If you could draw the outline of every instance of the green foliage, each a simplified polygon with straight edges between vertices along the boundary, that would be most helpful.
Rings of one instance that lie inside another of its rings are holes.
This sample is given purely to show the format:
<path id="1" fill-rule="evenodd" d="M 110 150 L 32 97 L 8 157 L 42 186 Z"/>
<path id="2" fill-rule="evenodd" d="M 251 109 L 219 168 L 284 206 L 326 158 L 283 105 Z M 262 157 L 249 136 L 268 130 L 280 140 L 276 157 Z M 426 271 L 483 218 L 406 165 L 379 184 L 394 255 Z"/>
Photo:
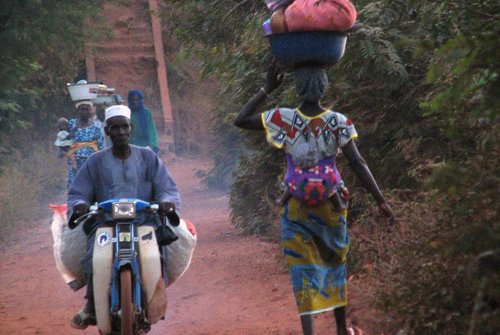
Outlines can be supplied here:
<path id="1" fill-rule="evenodd" d="M 243 134 L 232 125 L 234 116 L 245 100 L 259 88 L 265 76 L 266 67 L 270 60 L 266 40 L 262 38 L 261 25 L 265 17 L 265 6 L 254 1 L 244 1 L 240 3 L 232 1 L 213 1 L 209 5 L 202 1 L 165 1 L 168 9 L 165 14 L 174 27 L 175 34 L 183 42 L 183 48 L 179 53 L 179 57 L 186 59 L 194 56 L 203 75 L 216 78 L 220 84 L 219 106 L 213 111 L 214 119 L 212 131 L 215 139 L 214 151 L 215 166 L 204 179 L 207 184 L 218 187 L 228 188 L 237 177 L 233 171 L 248 168 L 238 163 L 239 158 L 252 150 L 241 146 L 247 134 Z M 255 146 L 261 150 L 264 146 L 265 139 L 260 138 Z M 240 217 L 235 215 L 234 220 Z M 243 172 L 238 176 L 244 176 Z"/>
<path id="2" fill-rule="evenodd" d="M 244 155 L 239 163 L 239 173 L 236 174 L 236 179 L 231 188 L 230 206 L 232 210 L 231 218 L 234 225 L 241 228 L 251 234 L 265 234 L 278 219 L 278 209 L 274 204 L 277 195 L 277 191 L 280 189 L 278 176 L 282 173 L 283 159 L 282 153 L 272 149 L 259 151 L 254 150 Z M 254 139 L 257 140 L 257 134 L 254 134 Z"/>
<path id="3" fill-rule="evenodd" d="M 56 130 L 55 121 L 59 115 L 67 115 L 74 109 L 66 90 L 66 83 L 85 77 L 85 72 L 82 68 L 85 52 L 85 44 L 105 33 L 105 23 L 98 14 L 104 0 L 82 1 L 78 2 L 66 0 L 26 0 L 20 1 L 2 0 L 0 7 L 0 208 L 0 238 L 7 238 L 10 231 L 20 222 L 39 219 L 39 213 L 46 211 L 47 199 L 57 196 L 64 192 L 65 178 L 65 162 L 56 158 L 53 148 L 53 143 Z"/>
<path id="4" fill-rule="evenodd" d="M 498 266 L 488 272 L 478 266 L 477 255 L 496 250 L 500 244 L 499 190 L 500 184 L 499 160 L 500 148 L 499 136 L 498 79 L 500 55 L 497 46 L 498 27 L 495 16 L 500 8 L 497 2 L 446 1 L 425 19 L 436 23 L 430 33 L 434 38 L 429 45 L 438 48 L 430 61 L 427 83 L 432 85 L 432 89 L 420 105 L 426 109 L 425 117 L 436 124 L 444 138 L 441 142 L 446 149 L 445 162 L 435 169 L 429 184 L 436 192 L 434 199 L 438 204 L 429 204 L 429 208 L 433 208 L 437 222 L 424 222 L 415 228 L 415 241 L 410 245 L 402 245 L 401 264 L 408 264 L 413 260 L 420 271 L 411 273 L 400 268 L 394 268 L 395 284 L 384 293 L 388 308 L 395 309 L 402 319 L 406 320 L 409 333 L 496 334 L 500 331 L 498 307 L 492 307 L 500 301 L 500 290 L 495 280 L 498 276 Z"/>
<path id="5" fill-rule="evenodd" d="M 235 178 L 234 173 L 241 155 L 241 147 L 240 143 L 242 138 L 238 129 L 227 125 L 231 123 L 231 120 L 225 120 L 222 122 L 212 122 L 213 126 L 210 130 L 214 139 L 212 145 L 214 149 L 212 152 L 212 157 L 215 163 L 212 169 L 202 175 L 204 183 L 213 188 L 226 191 L 230 188 L 233 183 Z M 222 100 L 221 103 L 213 113 L 216 115 L 222 115 L 228 111 L 236 109 L 235 106 Z"/>
<path id="6" fill-rule="evenodd" d="M 15 133 L 27 130 L 44 133 L 53 126 L 52 122 L 58 117 L 54 111 L 63 109 L 68 99 L 65 84 L 74 80 L 84 57 L 85 43 L 103 32 L 103 25 L 97 14 L 104 0 L 96 0 L 80 2 L 51 0 L 47 1 L 30 0 L 22 1 L 7 1 L 0 6 L 0 44 L 2 48 L 0 55 L 0 153 L 4 159 L 13 151 L 14 143 L 19 144 Z M 91 22 L 93 29 L 89 28 Z"/>
<path id="7" fill-rule="evenodd" d="M 277 185 L 276 177 L 282 172 L 281 164 L 269 165 L 269 160 L 252 159 L 252 163 L 237 162 L 240 156 L 266 155 L 281 163 L 282 155 L 266 145 L 264 136 L 257 137 L 243 131 L 241 136 L 232 130 L 232 120 L 239 108 L 262 86 L 270 59 L 269 48 L 262 34 L 261 26 L 267 15 L 263 4 L 258 5 L 254 2 L 242 2 L 240 6 L 231 1 L 213 1 L 209 7 L 198 1 L 165 1 L 169 6 L 169 18 L 174 21 L 176 35 L 183 41 L 184 49 L 180 53 L 185 57 L 194 55 L 199 62 L 203 73 L 215 77 L 221 85 L 221 107 L 214 111 L 215 118 L 219 120 L 215 129 L 220 138 L 214 150 L 217 154 L 216 164 L 206 181 L 234 180 L 229 171 L 238 171 L 231 193 L 234 198 L 232 210 L 233 223 L 245 226 L 248 231 L 262 231 L 259 225 L 270 225 L 269 211 L 260 211 L 249 217 L 243 208 L 267 208 L 266 200 L 270 196 L 264 188 L 256 189 L 257 195 L 252 199 L 245 190 L 255 188 L 254 178 L 248 176 L 266 176 L 271 179 L 258 178 L 266 185 Z M 403 54 L 407 53 L 411 43 L 406 39 L 404 43 L 389 31 L 385 32 L 377 28 L 366 27 L 361 34 L 350 37 L 350 46 L 340 68 L 330 69 L 330 78 L 334 78 L 333 88 L 324 101 L 337 101 L 335 108 L 351 116 L 355 121 L 362 135 L 360 145 L 363 149 L 365 143 L 372 143 L 365 153 L 369 162 L 374 162 L 375 175 L 387 175 L 383 171 L 389 167 L 395 172 L 386 178 L 398 184 L 412 183 L 412 177 L 405 173 L 410 162 L 400 162 L 397 138 L 408 136 L 406 129 L 401 129 L 397 121 L 419 119 L 419 111 L 413 102 L 413 98 L 406 98 L 404 109 L 394 105 L 394 96 L 401 96 L 402 84 L 409 81 L 409 74 L 405 67 Z M 291 77 L 287 76 L 284 85 L 266 104 L 265 108 L 281 105 L 295 106 L 299 102 L 294 92 Z M 431 131 L 412 125 L 410 131 L 422 136 L 430 136 Z M 357 98 L 368 89 L 375 93 L 366 99 Z M 381 156 L 380 146 L 392 151 L 393 155 Z M 368 41 L 373 40 L 373 56 L 368 53 Z M 384 110 L 373 111 L 373 106 L 385 106 Z M 407 152 L 408 161 L 414 160 L 413 152 Z M 400 42 L 398 47 L 392 45 L 392 39 Z M 414 152 L 420 147 L 413 141 Z M 414 91 L 408 90 L 407 97 L 411 97 Z M 269 168 L 275 168 L 274 173 L 268 174 Z M 371 125 L 369 130 L 364 129 L 364 124 Z M 354 52 L 364 48 L 364 53 Z M 389 88 L 387 82 L 395 84 Z M 423 78 L 424 72 L 417 74 Z M 401 114 L 401 109 L 408 112 Z M 248 136 L 251 140 L 243 141 Z M 248 144 L 242 148 L 241 143 Z"/>
<path id="8" fill-rule="evenodd" d="M 371 284 L 378 288 L 378 305 L 392 312 L 407 334 L 466 334 L 480 319 L 482 324 L 474 329 L 474 334 L 498 334 L 498 308 L 484 312 L 485 301 L 498 306 L 500 299 L 498 284 L 494 284 L 498 269 L 487 274 L 477 269 L 477 255 L 500 246 L 499 221 L 499 119 L 498 98 L 500 94 L 498 32 L 499 1 L 462 1 L 386 0 L 356 2 L 360 21 L 365 24 L 360 31 L 349 36 L 345 55 L 340 63 L 328 70 L 331 87 L 324 100 L 328 106 L 352 118 L 360 135 L 358 146 L 379 183 L 389 196 L 400 222 L 393 233 L 377 223 L 370 201 L 340 158 L 340 168 L 353 196 L 350 214 L 353 249 L 351 260 L 356 270 L 368 276 Z M 184 55 L 195 55 L 205 75 L 215 77 L 221 85 L 220 106 L 213 114 L 217 121 L 216 165 L 211 176 L 217 181 L 235 171 L 230 192 L 233 223 L 251 233 L 267 232 L 272 222 L 277 220 L 278 210 L 272 206 L 272 199 L 283 170 L 283 156 L 268 146 L 260 133 L 229 131 L 235 112 L 263 85 L 270 56 L 260 26 L 267 15 L 262 2 L 216 0 L 207 5 L 204 1 L 165 1 L 176 8 L 171 14 L 178 19 L 175 31 L 185 44 Z M 278 105 L 296 106 L 298 102 L 288 74 L 281 88 L 266 102 L 265 109 Z"/>

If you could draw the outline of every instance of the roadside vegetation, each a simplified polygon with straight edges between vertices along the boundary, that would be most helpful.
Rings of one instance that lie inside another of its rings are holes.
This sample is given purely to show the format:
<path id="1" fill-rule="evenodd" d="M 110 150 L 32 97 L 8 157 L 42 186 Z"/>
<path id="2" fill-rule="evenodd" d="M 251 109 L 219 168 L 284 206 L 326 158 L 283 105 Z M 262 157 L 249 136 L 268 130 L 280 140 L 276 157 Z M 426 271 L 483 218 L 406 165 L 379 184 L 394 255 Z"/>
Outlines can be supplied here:
<path id="1" fill-rule="evenodd" d="M 363 28 L 349 37 L 343 61 L 328 70 L 332 89 L 324 101 L 353 119 L 360 135 L 359 147 L 392 204 L 398 218 L 397 226 L 391 229 L 376 216 L 373 204 L 350 173 L 343 175 L 353 194 L 350 211 L 351 236 L 354 242 L 350 262 L 355 273 L 366 278 L 368 286 L 376 290 L 375 304 L 393 315 L 402 334 L 500 334 L 500 284 L 498 280 L 500 235 L 499 198 L 500 191 L 499 88 L 500 51 L 497 46 L 500 5 L 495 1 L 467 1 L 383 0 L 355 2 Z M 283 155 L 268 146 L 262 134 L 238 131 L 231 126 L 238 109 L 263 85 L 271 56 L 261 26 L 268 14 L 262 1 L 214 0 L 206 7 L 202 2 L 169 0 L 166 14 L 183 46 L 178 56 L 182 59 L 197 58 L 202 74 L 217 79 L 221 88 L 218 107 L 214 111 L 214 135 L 218 138 L 213 151 L 217 162 L 206 178 L 207 184 L 229 187 L 233 224 L 251 233 L 272 234 L 272 224 L 277 221 L 278 211 L 272 204 L 282 172 Z M 291 75 L 287 75 L 283 86 L 266 101 L 268 108 L 283 104 L 296 105 Z"/>
<path id="2" fill-rule="evenodd" d="M 57 159 L 55 150 L 39 144 L 35 144 L 32 151 L 22 153 L 18 151 L 9 157 L 9 161 L 3 166 L 0 176 L 0 241 L 7 240 L 14 229 L 27 229 L 28 222 L 44 220 L 48 217 L 49 213 L 47 206 L 49 200 L 65 202 L 63 195 L 65 191 L 66 175 L 65 160 Z"/>
<path id="3" fill-rule="evenodd" d="M 78 2 L 66 0 L 53 0 L 43 1 L 29 0 L 27 1 L 3 1 L 0 10 L 0 222 L 0 239 L 7 239 L 13 227 L 21 227 L 26 220 L 39 220 L 46 207 L 48 199 L 52 199 L 65 190 L 65 161 L 57 159 L 52 147 L 56 131 L 55 120 L 62 115 L 70 115 L 73 108 L 66 91 L 66 84 L 85 75 L 84 64 L 85 43 L 106 33 L 105 24 L 98 16 L 99 9 L 104 1 L 97 0 Z"/>

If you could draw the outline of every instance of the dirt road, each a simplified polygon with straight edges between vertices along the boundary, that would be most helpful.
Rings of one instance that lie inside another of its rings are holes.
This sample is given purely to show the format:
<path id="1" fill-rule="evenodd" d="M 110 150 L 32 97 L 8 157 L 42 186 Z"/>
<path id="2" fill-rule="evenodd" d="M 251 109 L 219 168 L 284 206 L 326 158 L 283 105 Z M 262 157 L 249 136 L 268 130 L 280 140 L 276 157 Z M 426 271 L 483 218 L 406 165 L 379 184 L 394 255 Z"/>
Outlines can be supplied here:
<path id="1" fill-rule="evenodd" d="M 167 290 L 169 302 L 166 318 L 153 326 L 150 335 L 177 334 L 203 335 L 256 334 L 301 334 L 300 325 L 290 287 L 288 274 L 282 264 L 279 244 L 243 235 L 229 224 L 228 196 L 209 192 L 195 176 L 195 169 L 203 169 L 199 162 L 185 159 L 176 159 L 166 165 L 179 186 L 183 202 L 182 217 L 192 221 L 198 231 L 198 243 L 190 268 L 184 276 Z M 2 294 L 0 301 L 0 334 L 33 335 L 45 335 L 98 334 L 97 329 L 93 327 L 80 331 L 72 329 L 69 324 L 69 320 L 83 304 L 83 289 L 75 293 L 65 284 L 56 269 L 52 252 L 52 239 L 50 229 L 51 214 L 48 209 L 42 215 L 44 219 L 31 223 L 30 235 L 13 237 L 0 250 L 0 287 Z M 329 313 L 318 317 L 316 322 L 318 334 L 333 334 L 333 321 Z M 351 294 L 350 299 L 355 303 L 349 309 L 358 309 L 357 314 L 363 316 L 359 319 L 368 326 L 371 316 L 359 310 L 359 298 Z M 364 334 L 372 334 L 365 328 Z M 378 331 L 372 333 L 382 334 Z"/>

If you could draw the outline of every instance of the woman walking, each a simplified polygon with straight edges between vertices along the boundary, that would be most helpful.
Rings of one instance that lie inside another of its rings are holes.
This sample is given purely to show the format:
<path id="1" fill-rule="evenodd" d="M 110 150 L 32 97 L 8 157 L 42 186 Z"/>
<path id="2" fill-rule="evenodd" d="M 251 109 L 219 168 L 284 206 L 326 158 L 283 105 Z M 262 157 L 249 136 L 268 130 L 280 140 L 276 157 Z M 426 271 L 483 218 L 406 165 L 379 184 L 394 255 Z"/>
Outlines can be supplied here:
<path id="1" fill-rule="evenodd" d="M 132 123 L 133 125 L 130 143 L 133 144 L 144 147 L 148 147 L 156 153 L 158 154 L 160 150 L 158 140 L 157 129 L 150 110 L 144 106 L 144 94 L 139 90 L 134 89 L 129 91 L 128 96 L 128 105 L 132 112 L 131 117 Z"/>
<path id="2" fill-rule="evenodd" d="M 358 151 L 354 140 L 358 136 L 353 124 L 346 116 L 323 107 L 321 101 L 327 89 L 328 81 L 325 70 L 318 66 L 305 66 L 294 69 L 296 93 L 301 97 L 302 102 L 299 108 L 277 108 L 261 113 L 255 113 L 267 96 L 281 84 L 283 76 L 274 62 L 268 72 L 266 85 L 251 99 L 245 105 L 239 113 L 235 121 L 236 126 L 246 129 L 265 130 L 268 142 L 275 147 L 285 151 L 287 166 L 284 182 L 287 188 L 281 215 L 281 236 L 286 260 L 291 277 L 292 286 L 301 321 L 303 334 L 313 335 L 313 315 L 333 310 L 336 322 L 338 335 L 348 335 L 345 307 L 347 303 L 346 259 L 349 247 L 349 239 L 347 233 L 347 206 L 348 194 L 336 165 L 337 154 L 340 149 L 347 159 L 352 170 L 375 199 L 381 212 L 389 221 L 394 222 L 394 214 L 384 198 L 366 163 Z"/>
<path id="3" fill-rule="evenodd" d="M 78 115 L 77 119 L 69 119 L 69 133 L 72 134 L 74 143 L 67 153 L 66 155 L 68 172 L 67 177 L 67 186 L 68 190 L 73 182 L 79 169 L 91 154 L 104 148 L 104 134 L 102 128 L 95 124 L 92 118 L 93 114 L 92 112 L 93 104 L 91 101 L 80 101 L 75 104 Z"/>

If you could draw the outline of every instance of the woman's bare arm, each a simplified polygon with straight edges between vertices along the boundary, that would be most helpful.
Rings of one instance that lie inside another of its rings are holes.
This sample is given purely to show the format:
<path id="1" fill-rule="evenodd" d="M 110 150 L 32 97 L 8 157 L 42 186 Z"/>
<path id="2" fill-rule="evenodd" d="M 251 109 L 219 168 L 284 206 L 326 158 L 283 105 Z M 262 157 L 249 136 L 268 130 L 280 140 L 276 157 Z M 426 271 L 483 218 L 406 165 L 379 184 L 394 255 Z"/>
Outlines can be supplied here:
<path id="1" fill-rule="evenodd" d="M 280 85 L 283 79 L 283 75 L 274 61 L 268 70 L 266 88 L 262 87 L 256 95 L 245 104 L 238 114 L 234 122 L 235 126 L 246 129 L 253 129 L 260 130 L 264 129 L 261 119 L 261 115 L 257 111 L 259 107 L 268 95 Z"/>
<path id="2" fill-rule="evenodd" d="M 262 88 L 255 96 L 246 103 L 238 114 L 234 122 L 235 126 L 245 129 L 251 129 L 260 130 L 264 129 L 261 119 L 260 114 L 256 113 L 258 108 L 268 95 Z"/>
<path id="3" fill-rule="evenodd" d="M 365 187 L 375 199 L 382 214 L 392 223 L 395 221 L 394 215 L 391 208 L 387 203 L 380 190 L 366 162 L 359 152 L 354 141 L 351 141 L 342 148 L 342 152 L 346 157 L 352 170 L 361 181 Z"/>

